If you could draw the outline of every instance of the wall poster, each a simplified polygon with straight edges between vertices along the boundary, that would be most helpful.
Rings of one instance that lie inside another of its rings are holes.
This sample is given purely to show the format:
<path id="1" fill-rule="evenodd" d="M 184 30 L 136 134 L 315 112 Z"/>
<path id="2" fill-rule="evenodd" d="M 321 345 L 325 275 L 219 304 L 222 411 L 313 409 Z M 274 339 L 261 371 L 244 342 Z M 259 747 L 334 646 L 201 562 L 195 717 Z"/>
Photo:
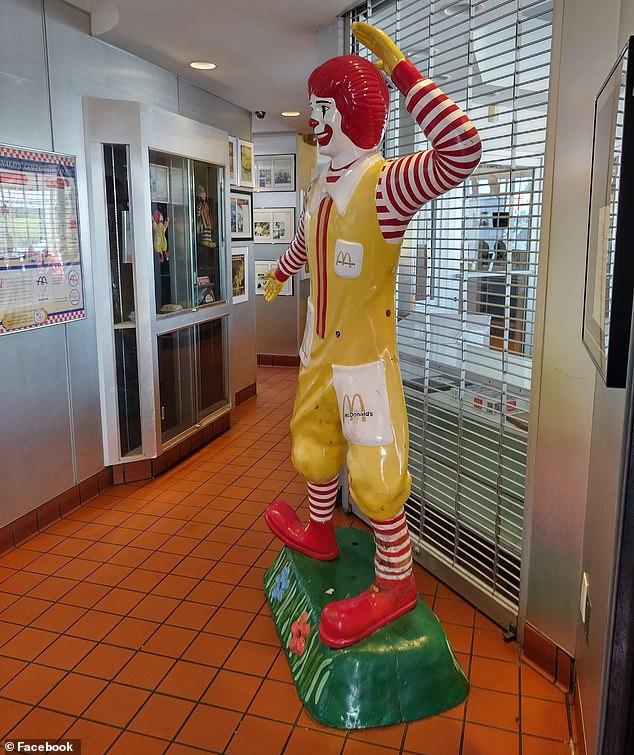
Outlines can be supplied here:
<path id="1" fill-rule="evenodd" d="M 81 257 L 78 222 L 75 157 L 0 145 L 0 334 L 78 319 L 85 318 Z"/>

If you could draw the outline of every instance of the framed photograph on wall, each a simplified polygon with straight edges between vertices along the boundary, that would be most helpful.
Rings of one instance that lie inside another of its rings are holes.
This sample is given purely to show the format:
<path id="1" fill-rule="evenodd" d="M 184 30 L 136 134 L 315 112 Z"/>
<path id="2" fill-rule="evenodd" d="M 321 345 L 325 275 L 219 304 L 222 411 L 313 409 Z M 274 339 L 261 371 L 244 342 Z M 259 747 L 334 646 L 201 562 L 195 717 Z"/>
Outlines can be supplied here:
<path id="1" fill-rule="evenodd" d="M 255 189 L 259 191 L 271 191 L 273 183 L 272 168 L 272 161 L 270 157 L 256 157 L 255 162 Z"/>
<path id="2" fill-rule="evenodd" d="M 236 247 L 232 248 L 232 299 L 234 304 L 248 301 L 248 247 Z"/>
<path id="3" fill-rule="evenodd" d="M 230 137 L 228 139 L 228 154 L 229 176 L 229 182 L 231 186 L 238 186 L 238 141 L 236 137 Z"/>
<path id="4" fill-rule="evenodd" d="M 257 208 L 253 210 L 254 224 L 254 231 L 253 235 L 255 243 L 290 243 L 294 235 L 295 229 L 295 208 Z"/>
<path id="5" fill-rule="evenodd" d="M 291 154 L 282 154 L 278 155 L 272 155 L 258 156 L 255 161 L 255 170 L 256 190 L 261 191 L 295 191 L 296 182 L 295 169 L 295 155 Z"/>
<path id="6" fill-rule="evenodd" d="M 264 286 L 266 282 L 266 273 L 275 269 L 275 261 L 258 261 L 256 260 L 254 264 L 255 270 L 255 291 L 256 295 L 264 295 Z M 290 276 L 285 283 L 278 295 L 279 296 L 293 296 L 293 276 Z"/>
<path id="7" fill-rule="evenodd" d="M 608 387 L 625 387 L 626 380 L 634 283 L 634 257 L 631 252 L 634 241 L 634 222 L 631 209 L 634 198 L 634 113 L 631 93 L 634 87 L 634 36 L 630 39 L 595 99 L 594 134 L 588 228 L 583 323 L 583 341 L 602 377 Z"/>
<path id="8" fill-rule="evenodd" d="M 250 240 L 252 237 L 252 196 L 250 192 L 246 192 L 230 191 L 230 210 L 231 238 L 234 240 Z"/>
<path id="9" fill-rule="evenodd" d="M 275 268 L 275 263 L 271 261 L 260 261 L 256 260 L 254 263 L 255 277 L 255 295 L 264 295 L 264 287 L 266 280 L 266 273 Z"/>
<path id="10" fill-rule="evenodd" d="M 273 243 L 290 243 L 293 238 L 295 231 L 295 208 L 276 208 L 272 210 L 272 239 Z"/>
<path id="11" fill-rule="evenodd" d="M 240 187 L 250 188 L 254 188 L 254 150 L 253 143 L 238 139 L 238 170 L 239 172 L 238 179 Z"/>
<path id="12" fill-rule="evenodd" d="M 253 214 L 253 239 L 255 243 L 272 243 L 272 211 L 269 209 L 265 209 L 255 208 Z"/>

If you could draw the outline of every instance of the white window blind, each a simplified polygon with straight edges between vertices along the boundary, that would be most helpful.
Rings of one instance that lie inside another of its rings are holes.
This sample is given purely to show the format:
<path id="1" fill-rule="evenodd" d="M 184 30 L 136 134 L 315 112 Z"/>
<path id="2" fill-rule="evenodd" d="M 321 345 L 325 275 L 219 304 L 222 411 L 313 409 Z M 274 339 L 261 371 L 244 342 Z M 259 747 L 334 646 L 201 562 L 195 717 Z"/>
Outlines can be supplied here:
<path id="1" fill-rule="evenodd" d="M 425 206 L 412 221 L 403 244 L 397 284 L 399 350 L 410 426 L 410 468 L 414 484 L 405 512 L 419 560 L 470 585 L 475 602 L 502 607 L 488 612 L 512 621 L 518 604 L 535 306 L 552 25 L 552 2 L 520 0 L 441 0 L 369 0 L 349 13 L 348 19 L 367 21 L 386 31 L 415 64 L 466 111 L 479 130 L 483 145 L 483 161 L 469 181 Z M 405 155 L 427 145 L 397 90 L 392 90 L 391 115 L 382 150 L 386 157 Z M 352 51 L 372 59 L 372 55 L 352 38 Z"/>

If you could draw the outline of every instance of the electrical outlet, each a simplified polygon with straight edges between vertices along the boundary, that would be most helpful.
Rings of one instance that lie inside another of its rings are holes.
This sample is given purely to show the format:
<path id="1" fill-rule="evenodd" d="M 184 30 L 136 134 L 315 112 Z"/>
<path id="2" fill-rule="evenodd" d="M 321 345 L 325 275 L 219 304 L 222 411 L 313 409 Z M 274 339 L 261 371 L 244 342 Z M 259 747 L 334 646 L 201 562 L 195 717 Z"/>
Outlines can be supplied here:
<path id="1" fill-rule="evenodd" d="M 590 619 L 592 606 L 589 593 L 590 584 L 589 575 L 587 572 L 583 572 L 582 578 L 580 596 L 580 603 L 579 607 L 584 630 L 584 634 L 587 644 L 589 641 L 589 633 Z"/>
<path id="2" fill-rule="evenodd" d="M 579 604 L 582 621 L 585 624 L 587 620 L 586 612 L 589 601 L 588 597 L 589 589 L 589 574 L 585 571 L 582 576 L 581 588 L 580 597 L 580 604 Z"/>

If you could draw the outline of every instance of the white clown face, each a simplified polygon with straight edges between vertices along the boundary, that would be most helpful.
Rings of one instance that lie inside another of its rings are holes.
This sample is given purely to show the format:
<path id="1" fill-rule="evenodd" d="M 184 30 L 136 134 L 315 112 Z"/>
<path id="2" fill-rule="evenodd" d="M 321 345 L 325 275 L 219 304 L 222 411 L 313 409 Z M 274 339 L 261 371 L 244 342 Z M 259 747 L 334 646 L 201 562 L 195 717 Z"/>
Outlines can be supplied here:
<path id="1" fill-rule="evenodd" d="M 353 142 L 343 132 L 341 126 L 342 118 L 333 98 L 320 97 L 313 94 L 309 99 L 311 115 L 309 123 L 317 138 L 319 152 L 324 155 L 330 157 L 334 164 L 337 157 L 342 157 L 357 150 Z"/>

